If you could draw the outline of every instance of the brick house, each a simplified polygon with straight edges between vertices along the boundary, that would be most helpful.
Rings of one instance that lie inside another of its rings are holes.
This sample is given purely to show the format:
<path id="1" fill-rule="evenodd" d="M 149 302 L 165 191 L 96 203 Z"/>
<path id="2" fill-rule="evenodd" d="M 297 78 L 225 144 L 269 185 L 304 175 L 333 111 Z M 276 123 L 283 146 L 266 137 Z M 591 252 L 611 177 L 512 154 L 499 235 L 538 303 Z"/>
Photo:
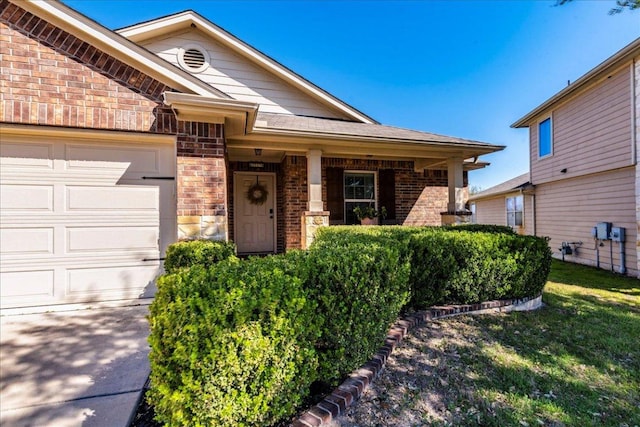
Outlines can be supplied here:
<path id="1" fill-rule="evenodd" d="M 152 296 L 164 249 L 179 238 L 231 239 L 242 253 L 279 252 L 308 245 L 317 226 L 354 223 L 353 207 L 364 204 L 387 209 L 386 223 L 420 225 L 457 221 L 464 208 L 468 171 L 488 165 L 477 157 L 504 148 L 491 144 L 382 125 L 191 11 L 112 31 L 59 2 L 0 0 L 0 63 L 1 201 L 1 299 L 3 308 L 127 299 Z"/>

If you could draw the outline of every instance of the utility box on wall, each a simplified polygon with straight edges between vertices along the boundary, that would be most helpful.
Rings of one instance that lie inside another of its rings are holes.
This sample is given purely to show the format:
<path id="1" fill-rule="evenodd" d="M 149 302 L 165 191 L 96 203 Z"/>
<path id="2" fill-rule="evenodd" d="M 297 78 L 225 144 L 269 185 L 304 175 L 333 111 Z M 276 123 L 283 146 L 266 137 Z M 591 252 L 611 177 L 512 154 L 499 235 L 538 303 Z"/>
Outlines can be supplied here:
<path id="1" fill-rule="evenodd" d="M 621 227 L 612 227 L 611 232 L 611 240 L 615 242 L 625 242 L 625 228 Z"/>
<path id="2" fill-rule="evenodd" d="M 612 223 L 608 222 L 601 222 L 596 225 L 596 238 L 599 240 L 609 240 L 610 238 Z"/>

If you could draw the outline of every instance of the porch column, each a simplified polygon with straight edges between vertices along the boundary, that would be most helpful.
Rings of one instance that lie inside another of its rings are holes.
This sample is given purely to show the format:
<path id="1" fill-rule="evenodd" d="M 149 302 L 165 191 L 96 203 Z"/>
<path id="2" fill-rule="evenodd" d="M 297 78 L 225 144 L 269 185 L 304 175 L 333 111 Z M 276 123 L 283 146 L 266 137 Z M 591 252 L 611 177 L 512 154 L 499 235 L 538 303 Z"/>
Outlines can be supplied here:
<path id="1" fill-rule="evenodd" d="M 322 150 L 309 150 L 307 153 L 307 170 L 308 192 L 307 210 L 311 212 L 316 212 L 323 211 L 322 190 L 321 167 Z"/>
<path id="2" fill-rule="evenodd" d="M 465 223 L 469 222 L 471 213 L 465 211 L 464 202 L 464 190 L 463 157 L 452 157 L 447 159 L 448 181 L 448 197 L 447 212 L 442 212 L 442 224 L 444 225 Z"/>
<path id="3" fill-rule="evenodd" d="M 301 245 L 303 249 L 307 249 L 313 241 L 316 230 L 320 227 L 329 225 L 329 212 L 324 210 L 322 195 L 322 169 L 321 165 L 322 155 L 322 151 L 314 149 L 307 152 L 307 171 L 308 193 L 307 210 L 303 215 L 301 219 Z"/>
<path id="4" fill-rule="evenodd" d="M 458 157 L 454 157 L 447 160 L 448 176 L 448 212 L 451 213 L 459 212 L 464 210 L 464 195 L 463 190 L 464 186 L 463 175 L 463 159 Z"/>

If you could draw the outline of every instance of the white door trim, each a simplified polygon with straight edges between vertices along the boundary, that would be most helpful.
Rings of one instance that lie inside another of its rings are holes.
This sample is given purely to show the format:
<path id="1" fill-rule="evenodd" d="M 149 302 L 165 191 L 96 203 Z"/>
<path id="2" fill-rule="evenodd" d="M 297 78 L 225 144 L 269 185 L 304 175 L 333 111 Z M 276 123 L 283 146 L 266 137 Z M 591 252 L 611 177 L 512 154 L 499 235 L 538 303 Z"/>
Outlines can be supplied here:
<path id="1" fill-rule="evenodd" d="M 277 243 L 278 239 L 277 228 L 278 219 L 277 214 L 278 210 L 277 199 L 277 180 L 276 173 L 272 172 L 261 172 L 243 171 L 241 172 L 234 172 L 233 175 L 234 181 L 233 185 L 234 203 L 233 215 L 234 215 L 233 221 L 234 225 L 234 239 L 237 239 L 238 233 L 237 228 L 238 224 L 237 217 L 237 206 L 239 198 L 239 189 L 238 185 L 239 181 L 238 177 L 243 176 L 271 176 L 273 180 L 273 240 L 273 253 L 277 253 Z"/>

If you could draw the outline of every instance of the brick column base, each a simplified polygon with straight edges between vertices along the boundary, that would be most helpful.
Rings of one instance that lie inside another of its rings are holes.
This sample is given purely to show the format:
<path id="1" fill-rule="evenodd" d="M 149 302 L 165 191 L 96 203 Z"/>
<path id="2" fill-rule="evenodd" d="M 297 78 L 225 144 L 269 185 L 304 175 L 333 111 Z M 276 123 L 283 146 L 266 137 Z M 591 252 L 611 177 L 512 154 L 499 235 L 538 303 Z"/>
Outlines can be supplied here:
<path id="1" fill-rule="evenodd" d="M 206 239 L 211 240 L 226 241 L 228 236 L 227 229 L 227 221 L 225 215 L 219 215 L 215 216 L 178 216 L 178 238 L 181 240 Z"/>
<path id="2" fill-rule="evenodd" d="M 471 222 L 472 212 L 462 211 L 457 212 L 441 212 L 441 225 L 447 225 L 466 224 Z"/>
<path id="3" fill-rule="evenodd" d="M 316 231 L 319 227 L 329 226 L 329 211 L 323 211 L 313 212 L 307 211 L 303 214 L 301 222 L 302 226 L 301 235 L 301 245 L 302 249 L 308 249 L 314 240 Z"/>

